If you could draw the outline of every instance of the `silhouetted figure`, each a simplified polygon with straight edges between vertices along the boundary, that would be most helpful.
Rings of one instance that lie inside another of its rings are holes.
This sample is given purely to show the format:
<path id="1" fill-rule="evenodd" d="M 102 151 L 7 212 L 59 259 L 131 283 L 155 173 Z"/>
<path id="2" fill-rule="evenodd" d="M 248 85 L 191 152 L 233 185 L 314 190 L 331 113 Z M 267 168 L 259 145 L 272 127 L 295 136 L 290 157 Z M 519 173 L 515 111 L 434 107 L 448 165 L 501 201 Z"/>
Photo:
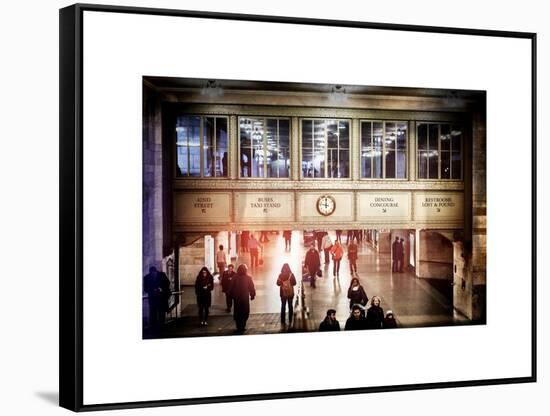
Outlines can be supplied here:
<path id="1" fill-rule="evenodd" d="M 224 271 L 221 280 L 222 291 L 225 295 L 226 299 L 226 312 L 230 312 L 232 307 L 233 302 L 230 293 L 232 282 L 236 275 L 233 264 L 229 264 L 228 269 Z"/>
<path id="2" fill-rule="evenodd" d="M 399 272 L 403 273 L 404 272 L 405 256 L 405 250 L 404 239 L 402 238 L 400 238 L 399 245 L 400 243 L 399 252 Z"/>
<path id="3" fill-rule="evenodd" d="M 248 269 L 245 264 L 241 264 L 237 269 L 237 273 L 232 282 L 230 293 L 234 303 L 234 310 L 233 314 L 236 326 L 238 332 L 243 332 L 246 328 L 246 323 L 249 317 L 250 311 L 250 301 L 254 299 L 256 294 L 254 284 L 252 278 L 248 273 Z"/>
<path id="4" fill-rule="evenodd" d="M 350 269 L 351 274 L 357 274 L 357 267 L 358 251 L 358 247 L 356 243 L 352 241 L 348 245 L 348 258 Z"/>
<path id="5" fill-rule="evenodd" d="M 319 331 L 323 332 L 328 331 L 340 331 L 340 325 L 338 321 L 336 319 L 336 311 L 333 309 L 328 309 L 327 312 L 325 319 L 321 322 L 319 327 Z"/>
<path id="6" fill-rule="evenodd" d="M 399 237 L 396 237 L 393 243 L 392 244 L 392 272 L 398 272 L 398 265 L 400 257 L 399 252 L 400 248 Z"/>
<path id="7" fill-rule="evenodd" d="M 336 241 L 342 242 L 341 240 L 342 230 L 338 230 L 334 231 L 336 232 Z"/>
<path id="8" fill-rule="evenodd" d="M 315 282 L 317 275 L 317 273 L 320 269 L 320 258 L 319 254 L 313 245 L 312 245 L 306 253 L 304 264 L 306 267 L 311 278 L 310 283 L 311 287 L 315 288 L 316 286 Z"/>
<path id="9" fill-rule="evenodd" d="M 244 252 L 248 252 L 248 246 L 250 235 L 249 231 L 242 231 L 241 234 L 241 251 Z"/>
<path id="10" fill-rule="evenodd" d="M 248 248 L 250 253 L 250 257 L 251 267 L 255 268 L 258 266 L 259 258 L 259 250 L 262 246 L 259 241 L 255 238 L 254 234 L 250 234 L 250 237 L 248 241 Z"/>
<path id="11" fill-rule="evenodd" d="M 367 321 L 367 329 L 379 329 L 383 327 L 384 315 L 383 310 L 380 305 L 380 298 L 374 295 L 371 301 L 371 306 L 368 308 L 366 317 Z"/>
<path id="12" fill-rule="evenodd" d="M 201 326 L 209 325 L 207 323 L 209 313 L 209 309 L 211 305 L 211 293 L 214 287 L 213 277 L 207 267 L 203 267 L 199 272 L 196 278 L 195 285 L 195 290 L 198 308 L 199 317 Z"/>
<path id="13" fill-rule="evenodd" d="M 284 231 L 283 232 L 283 237 L 285 241 L 285 248 L 286 250 L 290 250 L 291 248 L 291 242 L 292 234 L 292 230 L 286 230 Z"/>
<path id="14" fill-rule="evenodd" d="M 349 318 L 347 320 L 345 326 L 345 330 L 358 330 L 367 329 L 367 319 L 363 316 L 361 307 L 357 305 L 352 306 L 352 311 Z"/>
<path id="15" fill-rule="evenodd" d="M 149 323 L 151 334 L 155 335 L 159 335 L 161 328 L 165 321 L 165 316 L 168 309 L 168 303 L 171 293 L 169 279 L 165 273 L 156 269 L 156 267 L 150 267 L 148 274 L 144 276 L 143 283 L 143 290 L 148 295 L 149 317 Z"/>
<path id="16" fill-rule="evenodd" d="M 286 323 L 286 305 L 288 304 L 289 325 L 291 325 L 293 317 L 293 310 L 294 288 L 296 284 L 296 279 L 289 266 L 286 262 L 282 267 L 281 272 L 278 277 L 276 284 L 280 287 L 281 309 L 281 323 L 284 324 Z"/>
<path id="17" fill-rule="evenodd" d="M 347 230 L 346 240 L 346 244 L 348 244 L 353 241 L 353 230 Z"/>

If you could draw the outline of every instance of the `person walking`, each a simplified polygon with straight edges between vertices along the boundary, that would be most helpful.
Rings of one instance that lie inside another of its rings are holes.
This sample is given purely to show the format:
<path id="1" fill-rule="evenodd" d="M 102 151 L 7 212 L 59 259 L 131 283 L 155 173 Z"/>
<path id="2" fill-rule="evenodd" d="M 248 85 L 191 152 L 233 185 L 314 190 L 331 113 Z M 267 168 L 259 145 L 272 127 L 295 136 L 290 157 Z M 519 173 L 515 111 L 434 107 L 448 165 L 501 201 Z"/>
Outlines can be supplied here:
<path id="1" fill-rule="evenodd" d="M 325 264 L 329 264 L 330 260 L 330 251 L 333 245 L 330 235 L 329 235 L 327 231 L 326 233 L 323 237 L 321 242 L 321 246 L 324 252 L 324 262 Z"/>
<path id="2" fill-rule="evenodd" d="M 342 230 L 338 230 L 334 231 L 336 232 L 336 241 L 339 241 L 341 243 Z"/>
<path id="3" fill-rule="evenodd" d="M 367 322 L 367 329 L 379 329 L 383 327 L 384 315 L 383 309 L 380 307 L 381 302 L 379 296 L 373 296 L 371 301 L 371 305 L 368 309 L 366 318 Z"/>
<path id="4" fill-rule="evenodd" d="M 314 230 L 315 239 L 317 243 L 317 249 L 319 252 L 319 253 L 323 250 L 322 245 L 322 240 L 325 234 L 325 232 L 320 230 L 316 230 L 315 232 Z"/>
<path id="5" fill-rule="evenodd" d="M 223 245 L 219 245 L 219 250 L 216 254 L 216 261 L 218 269 L 219 279 L 222 276 L 225 270 L 227 263 L 226 254 L 224 250 L 224 246 Z"/>
<path id="6" fill-rule="evenodd" d="M 209 313 L 209 309 L 211 305 L 211 293 L 214 287 L 213 277 L 207 267 L 202 267 L 198 274 L 196 278 L 195 285 L 195 290 L 198 308 L 200 323 L 201 326 L 205 326 L 209 324 L 207 322 Z"/>
<path id="7" fill-rule="evenodd" d="M 395 239 L 393 243 L 392 244 L 391 257 L 392 255 L 392 272 L 396 272 L 398 271 L 399 253 L 400 248 L 399 237 L 395 237 Z"/>
<path id="8" fill-rule="evenodd" d="M 296 279 L 289 266 L 286 262 L 282 267 L 281 272 L 278 277 L 276 284 L 280 287 L 281 309 L 281 323 L 284 325 L 286 322 L 286 306 L 288 303 L 288 315 L 289 317 L 288 322 L 290 326 L 293 319 L 293 308 L 294 290 L 294 286 L 296 286 Z"/>
<path id="9" fill-rule="evenodd" d="M 346 244 L 348 244 L 353 241 L 353 230 L 347 230 L 346 240 Z"/>
<path id="10" fill-rule="evenodd" d="M 250 234 L 250 237 L 248 243 L 248 247 L 250 254 L 250 260 L 251 266 L 252 268 L 256 268 L 258 267 L 259 259 L 259 249 L 263 247 L 262 246 L 260 242 L 256 239 L 254 234 Z"/>
<path id="11" fill-rule="evenodd" d="M 332 309 L 328 309 L 326 315 L 326 316 L 322 322 L 321 322 L 319 327 L 319 331 L 323 332 L 334 331 L 340 331 L 340 325 L 337 319 L 336 318 L 336 310 Z"/>
<path id="12" fill-rule="evenodd" d="M 405 250 L 404 239 L 402 238 L 400 238 L 400 242 L 399 253 L 400 254 L 399 259 L 399 272 L 402 273 L 404 272 L 405 256 Z"/>
<path id="13" fill-rule="evenodd" d="M 335 243 L 330 249 L 330 252 L 332 256 L 333 262 L 333 277 L 337 277 L 339 276 L 340 264 L 344 254 L 344 250 L 342 245 L 341 244 L 337 239 Z"/>
<path id="14" fill-rule="evenodd" d="M 353 276 L 354 273 L 357 274 L 357 267 L 358 251 L 358 247 L 356 243 L 352 241 L 348 246 L 348 260 L 349 262 L 350 272 Z"/>
<path id="15" fill-rule="evenodd" d="M 241 252 L 248 252 L 248 244 L 250 236 L 250 235 L 249 231 L 242 231 L 241 234 L 241 242 L 240 240 L 241 246 Z"/>
<path id="16" fill-rule="evenodd" d="M 352 311 L 349 318 L 347 320 L 345 326 L 345 330 L 358 330 L 367 329 L 367 322 L 365 317 L 363 316 L 361 307 L 359 305 L 355 305 L 352 307 Z"/>
<path id="17" fill-rule="evenodd" d="M 287 230 L 283 231 L 283 237 L 285 241 L 285 250 L 290 250 L 291 248 L 291 242 L 292 234 L 292 230 Z"/>
<path id="18" fill-rule="evenodd" d="M 312 244 L 309 249 L 306 253 L 304 264 L 306 267 L 310 276 L 310 284 L 312 288 L 316 287 L 315 281 L 317 276 L 317 274 L 320 269 L 320 257 L 318 252 Z"/>
<path id="19" fill-rule="evenodd" d="M 143 277 L 143 291 L 147 294 L 149 310 L 149 327 L 152 335 L 159 335 L 161 328 L 165 321 L 166 312 L 168 311 L 168 303 L 171 293 L 169 279 L 165 273 L 156 269 L 157 268 L 153 266 L 149 268 L 149 273 Z"/>
<path id="20" fill-rule="evenodd" d="M 241 264 L 237 269 L 236 276 L 233 278 L 230 293 L 234 303 L 233 311 L 233 316 L 236 323 L 237 332 L 241 333 L 245 331 L 246 327 L 246 324 L 250 314 L 250 301 L 254 300 L 256 293 L 252 278 L 248 273 L 248 269 L 245 264 Z"/>
<path id="21" fill-rule="evenodd" d="M 369 299 L 365 291 L 358 278 L 355 277 L 351 280 L 347 296 L 350 301 L 350 309 L 351 311 L 354 305 L 359 305 L 366 306 Z"/>
<path id="22" fill-rule="evenodd" d="M 233 264 L 229 264 L 227 270 L 225 270 L 222 276 L 221 281 L 222 291 L 225 295 L 226 299 L 226 312 L 230 312 L 232 307 L 233 301 L 230 292 L 233 280 L 236 275 Z"/>

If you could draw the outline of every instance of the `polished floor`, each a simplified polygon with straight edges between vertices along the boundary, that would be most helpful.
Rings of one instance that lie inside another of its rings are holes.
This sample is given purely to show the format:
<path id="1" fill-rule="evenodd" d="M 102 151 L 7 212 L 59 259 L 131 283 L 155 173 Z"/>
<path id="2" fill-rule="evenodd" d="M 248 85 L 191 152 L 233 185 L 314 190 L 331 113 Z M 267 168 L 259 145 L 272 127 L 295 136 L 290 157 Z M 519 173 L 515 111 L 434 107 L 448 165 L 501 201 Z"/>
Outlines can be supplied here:
<path id="1" fill-rule="evenodd" d="M 268 233 L 269 242 L 263 243 L 263 266 L 248 269 L 253 278 L 257 294 L 255 300 L 251 302 L 251 316 L 247 325 L 247 334 L 273 333 L 316 330 L 329 308 L 335 309 L 342 328 L 349 315 L 349 303 L 347 292 L 351 278 L 347 256 L 342 260 L 339 277 L 332 277 L 332 262 L 323 268 L 323 277 L 317 280 L 316 288 L 311 288 L 308 282 L 303 284 L 305 298 L 302 307 L 297 307 L 293 326 L 281 325 L 279 316 L 280 310 L 279 288 L 275 283 L 283 263 L 289 263 L 300 285 L 302 261 L 305 255 L 302 232 L 294 231 L 292 239 L 291 250 L 286 250 L 282 234 Z M 359 245 L 358 276 L 370 299 L 375 295 L 381 298 L 381 306 L 385 311 L 392 310 L 397 320 L 398 327 L 414 327 L 469 324 L 467 319 L 453 311 L 452 302 L 426 280 L 417 278 L 413 273 L 392 273 L 389 255 L 377 253 L 366 243 Z M 163 332 L 162 337 L 175 337 L 221 335 L 229 335 L 234 333 L 234 322 L 230 313 L 225 312 L 225 298 L 216 275 L 210 316 L 207 327 L 200 326 L 193 287 L 184 287 L 181 306 L 175 319 L 168 322 Z M 241 253 L 235 264 L 250 264 L 249 253 Z M 335 235 L 330 233 L 334 241 Z"/>

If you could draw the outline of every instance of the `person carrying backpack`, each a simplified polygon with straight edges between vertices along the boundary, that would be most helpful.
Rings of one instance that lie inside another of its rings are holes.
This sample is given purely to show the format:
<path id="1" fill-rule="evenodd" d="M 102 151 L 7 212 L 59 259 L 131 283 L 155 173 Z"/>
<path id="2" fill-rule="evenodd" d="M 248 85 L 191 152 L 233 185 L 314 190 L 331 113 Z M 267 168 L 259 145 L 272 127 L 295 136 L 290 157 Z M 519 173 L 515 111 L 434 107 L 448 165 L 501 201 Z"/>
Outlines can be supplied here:
<path id="1" fill-rule="evenodd" d="M 292 322 L 293 316 L 293 309 L 294 287 L 297 284 L 296 279 L 289 266 L 286 262 L 282 267 L 282 268 L 276 283 L 280 287 L 281 307 L 281 323 L 284 324 L 286 323 L 286 306 L 288 303 L 289 321 L 289 326 Z"/>

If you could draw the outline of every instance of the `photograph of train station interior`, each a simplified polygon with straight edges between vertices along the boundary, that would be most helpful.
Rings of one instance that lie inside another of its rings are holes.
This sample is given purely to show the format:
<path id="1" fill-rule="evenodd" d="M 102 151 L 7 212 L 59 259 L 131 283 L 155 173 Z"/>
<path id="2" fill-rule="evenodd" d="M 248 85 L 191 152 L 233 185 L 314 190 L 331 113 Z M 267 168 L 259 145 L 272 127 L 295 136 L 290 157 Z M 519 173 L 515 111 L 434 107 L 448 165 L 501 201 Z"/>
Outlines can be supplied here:
<path id="1" fill-rule="evenodd" d="M 407 328 L 486 324 L 486 91 L 228 80 L 217 80 L 143 76 L 143 276 L 143 339 Z"/>

